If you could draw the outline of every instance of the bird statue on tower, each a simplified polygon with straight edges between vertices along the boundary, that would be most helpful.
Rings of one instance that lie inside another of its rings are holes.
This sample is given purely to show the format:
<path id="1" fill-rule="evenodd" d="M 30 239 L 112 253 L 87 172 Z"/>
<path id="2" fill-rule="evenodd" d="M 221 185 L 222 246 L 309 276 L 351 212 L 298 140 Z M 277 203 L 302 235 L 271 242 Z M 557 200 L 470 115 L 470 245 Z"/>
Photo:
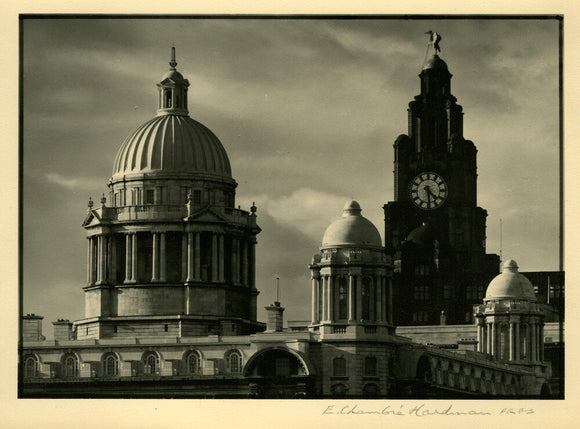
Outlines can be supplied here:
<path id="1" fill-rule="evenodd" d="M 442 38 L 440 34 L 436 32 L 430 30 L 425 33 L 430 35 L 429 44 L 429 45 L 433 45 L 436 54 L 441 51 L 439 44 Z"/>

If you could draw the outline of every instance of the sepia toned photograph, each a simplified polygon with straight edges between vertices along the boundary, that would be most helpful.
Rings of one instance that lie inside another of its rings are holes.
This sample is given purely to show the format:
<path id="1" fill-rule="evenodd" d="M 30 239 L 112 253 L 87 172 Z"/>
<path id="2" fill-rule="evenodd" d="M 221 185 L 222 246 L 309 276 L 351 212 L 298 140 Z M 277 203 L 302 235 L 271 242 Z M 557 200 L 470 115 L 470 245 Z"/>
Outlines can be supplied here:
<path id="1" fill-rule="evenodd" d="M 563 16 L 234 16 L 158 16 L 20 15 L 20 296 L 18 398 L 334 399 L 418 399 L 564 399 L 564 290 L 562 46 Z M 409 405 L 403 412 L 427 415 L 455 412 Z M 322 407 L 327 414 L 344 414 L 344 407 Z"/>

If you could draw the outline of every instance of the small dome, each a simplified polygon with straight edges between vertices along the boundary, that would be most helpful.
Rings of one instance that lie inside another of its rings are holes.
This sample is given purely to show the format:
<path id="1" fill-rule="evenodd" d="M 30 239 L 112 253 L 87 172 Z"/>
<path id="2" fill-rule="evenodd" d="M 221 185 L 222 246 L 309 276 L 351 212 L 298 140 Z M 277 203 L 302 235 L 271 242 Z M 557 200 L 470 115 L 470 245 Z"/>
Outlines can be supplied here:
<path id="1" fill-rule="evenodd" d="M 434 239 L 434 235 L 432 229 L 428 223 L 424 222 L 422 225 L 412 230 L 407 237 L 407 242 L 411 242 L 420 245 L 428 244 L 432 244 Z"/>
<path id="2" fill-rule="evenodd" d="M 169 79 L 177 83 L 178 82 L 187 82 L 187 81 L 183 76 L 181 73 L 176 70 L 170 70 L 164 74 L 162 78 L 162 82 L 168 79 Z"/>
<path id="3" fill-rule="evenodd" d="M 355 201 L 349 201 L 344 207 L 342 217 L 331 224 L 325 231 L 322 242 L 322 247 L 348 246 L 367 247 L 382 247 L 380 234 L 375 226 L 367 219 L 362 216 L 360 205 Z"/>
<path id="4" fill-rule="evenodd" d="M 116 156 L 113 171 L 113 179 L 120 178 L 125 175 L 156 171 L 201 174 L 224 177 L 231 180 L 231 169 L 227 153 L 218 138 L 206 127 L 188 116 L 170 115 L 161 115 L 150 120 L 140 127 L 124 141 Z"/>
<path id="5" fill-rule="evenodd" d="M 446 63 L 437 55 L 433 55 L 430 59 L 427 60 L 423 67 L 423 70 L 432 69 L 438 69 L 448 71 L 448 68 Z"/>
<path id="6" fill-rule="evenodd" d="M 502 273 L 495 277 L 490 283 L 486 292 L 485 300 L 508 298 L 523 299 L 532 301 L 536 301 L 533 285 L 526 277 L 518 272 L 518 264 L 513 260 L 509 258 L 502 266 Z"/>

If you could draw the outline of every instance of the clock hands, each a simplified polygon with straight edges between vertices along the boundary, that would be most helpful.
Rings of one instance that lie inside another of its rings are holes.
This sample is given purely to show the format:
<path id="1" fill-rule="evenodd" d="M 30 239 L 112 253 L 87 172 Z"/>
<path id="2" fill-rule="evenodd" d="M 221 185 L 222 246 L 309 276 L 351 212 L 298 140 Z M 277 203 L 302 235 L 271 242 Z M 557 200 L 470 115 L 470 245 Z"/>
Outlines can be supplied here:
<path id="1" fill-rule="evenodd" d="M 410 196 L 413 203 L 421 209 L 434 209 L 440 206 L 445 200 L 447 196 L 447 190 L 445 180 L 436 173 L 428 172 L 418 174 L 410 185 Z"/>

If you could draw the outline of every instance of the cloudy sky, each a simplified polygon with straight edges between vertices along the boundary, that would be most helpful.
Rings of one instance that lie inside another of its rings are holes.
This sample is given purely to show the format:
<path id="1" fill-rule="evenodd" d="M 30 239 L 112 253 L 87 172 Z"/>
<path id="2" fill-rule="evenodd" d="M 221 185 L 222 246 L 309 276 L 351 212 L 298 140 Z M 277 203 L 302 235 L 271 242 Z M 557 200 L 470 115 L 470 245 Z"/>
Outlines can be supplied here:
<path id="1" fill-rule="evenodd" d="M 275 276 L 279 276 L 286 321 L 309 318 L 310 282 L 307 266 L 330 222 L 339 217 L 345 201 L 355 198 L 384 238 L 382 205 L 393 199 L 393 142 L 398 135 L 407 132 L 407 104 L 419 91 L 419 74 L 425 55 L 428 29 L 442 33 L 441 54 L 452 74 L 452 91 L 464 109 L 464 136 L 474 142 L 478 150 L 478 205 L 487 210 L 487 252 L 499 254 L 499 223 L 503 222 L 503 257 L 516 259 L 522 271 L 558 270 L 558 20 L 546 20 L 269 19 L 25 19 L 22 32 L 23 100 L 23 207 L 23 312 L 45 315 L 44 335 L 52 336 L 51 322 L 59 318 L 83 318 L 86 253 L 85 231 L 81 228 L 89 195 L 96 201 L 105 190 L 116 152 L 127 135 L 156 114 L 157 83 L 168 68 L 171 45 L 176 47 L 178 68 L 190 82 L 189 114 L 213 130 L 227 150 L 238 187 L 236 204 L 247 210 L 255 200 L 262 232 L 257 239 L 257 282 L 260 310 L 275 299 Z M 259 319 L 265 321 L 265 311 L 259 310 Z"/>

